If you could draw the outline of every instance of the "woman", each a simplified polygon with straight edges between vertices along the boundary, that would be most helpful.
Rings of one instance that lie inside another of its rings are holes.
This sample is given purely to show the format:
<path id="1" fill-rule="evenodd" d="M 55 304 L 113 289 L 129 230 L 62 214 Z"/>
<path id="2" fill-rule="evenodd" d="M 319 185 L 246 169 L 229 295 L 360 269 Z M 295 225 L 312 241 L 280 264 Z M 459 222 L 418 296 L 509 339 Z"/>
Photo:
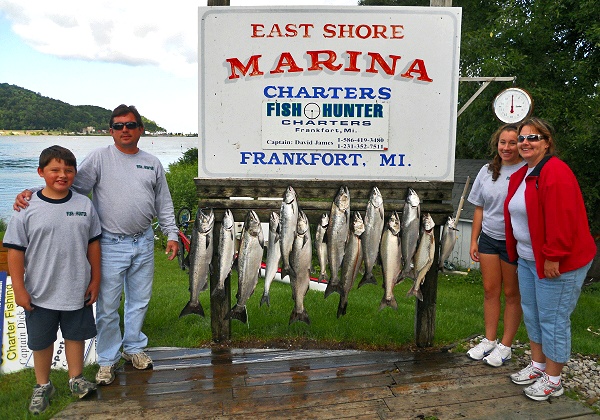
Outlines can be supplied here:
<path id="1" fill-rule="evenodd" d="M 467 200 L 476 206 L 472 226 L 470 253 L 472 260 L 479 263 L 483 279 L 485 336 L 481 342 L 466 353 L 473 360 L 482 360 L 491 366 L 498 367 L 511 358 L 511 346 L 521 320 L 521 311 L 516 264 L 509 262 L 505 240 L 504 203 L 508 189 L 508 181 L 511 175 L 523 166 L 523 162 L 518 152 L 517 143 L 517 125 L 507 124 L 500 127 L 491 137 L 490 144 L 494 159 L 480 169 Z M 503 289 L 505 298 L 504 329 L 501 341 L 497 343 L 497 333 L 501 310 L 501 296 Z"/>
<path id="2" fill-rule="evenodd" d="M 576 305 L 584 279 L 596 253 L 596 246 L 590 232 L 582 194 L 574 174 L 566 164 L 555 156 L 555 142 L 552 129 L 548 123 L 538 118 L 529 118 L 520 124 L 518 140 L 520 153 L 527 165 L 513 175 L 510 180 L 507 198 L 504 207 L 506 226 L 507 250 L 512 261 L 518 258 L 518 273 L 524 319 L 531 345 L 531 363 L 525 368 L 509 377 L 515 384 L 533 384 L 523 390 L 526 396 L 535 400 L 546 400 L 551 396 L 559 396 L 563 394 L 560 375 L 564 364 L 570 359 L 571 341 L 570 316 Z"/>

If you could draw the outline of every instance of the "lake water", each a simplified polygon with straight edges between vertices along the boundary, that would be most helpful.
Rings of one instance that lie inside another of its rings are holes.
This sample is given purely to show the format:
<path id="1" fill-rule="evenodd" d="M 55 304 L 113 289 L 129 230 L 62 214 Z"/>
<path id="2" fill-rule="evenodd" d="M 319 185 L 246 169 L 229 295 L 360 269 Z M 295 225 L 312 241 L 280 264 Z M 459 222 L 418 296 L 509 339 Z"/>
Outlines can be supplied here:
<path id="1" fill-rule="evenodd" d="M 109 136 L 0 136 L 0 218 L 8 222 L 13 212 L 12 207 L 16 195 L 28 187 L 43 186 L 43 181 L 37 173 L 39 155 L 44 148 L 54 145 L 59 145 L 70 149 L 75 155 L 79 164 L 88 153 L 96 148 L 113 144 L 113 139 Z M 167 171 L 168 165 L 175 162 L 182 157 L 184 152 L 193 147 L 198 147 L 198 137 L 142 137 L 139 143 L 140 148 L 158 157 Z"/>

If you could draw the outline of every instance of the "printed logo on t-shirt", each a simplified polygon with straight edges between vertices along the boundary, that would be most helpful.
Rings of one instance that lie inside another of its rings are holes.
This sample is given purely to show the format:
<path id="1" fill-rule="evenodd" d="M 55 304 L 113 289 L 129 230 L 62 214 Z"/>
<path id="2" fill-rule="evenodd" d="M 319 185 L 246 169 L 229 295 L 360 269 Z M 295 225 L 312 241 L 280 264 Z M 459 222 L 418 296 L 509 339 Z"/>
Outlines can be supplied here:
<path id="1" fill-rule="evenodd" d="M 153 170 L 154 170 L 154 166 L 138 165 L 140 164 L 136 165 L 136 168 L 140 169 Z"/>
<path id="2" fill-rule="evenodd" d="M 87 212 L 83 211 L 74 211 L 76 212 L 71 211 L 67 211 L 66 214 L 68 216 L 87 216 Z"/>

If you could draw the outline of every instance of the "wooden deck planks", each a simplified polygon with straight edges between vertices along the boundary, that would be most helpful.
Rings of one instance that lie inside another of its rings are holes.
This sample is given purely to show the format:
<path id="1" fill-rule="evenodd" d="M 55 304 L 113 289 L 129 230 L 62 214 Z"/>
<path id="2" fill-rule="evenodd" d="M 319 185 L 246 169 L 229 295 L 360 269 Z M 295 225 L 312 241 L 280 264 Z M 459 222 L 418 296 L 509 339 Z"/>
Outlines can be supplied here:
<path id="1" fill-rule="evenodd" d="M 121 367 L 113 384 L 100 388 L 96 394 L 73 404 L 54 418 L 61 419 L 129 419 L 148 418 L 171 419 L 292 419 L 410 419 L 431 417 L 442 419 L 466 418 L 507 419 L 586 419 L 599 418 L 587 407 L 564 396 L 545 402 L 530 401 L 522 395 L 522 387 L 512 384 L 507 375 L 515 370 L 515 365 L 493 368 L 469 360 L 463 355 L 429 352 L 418 353 L 370 352 L 351 350 L 212 349 L 180 349 L 162 348 L 149 351 L 155 363 L 154 370 L 136 371 L 130 364 Z"/>

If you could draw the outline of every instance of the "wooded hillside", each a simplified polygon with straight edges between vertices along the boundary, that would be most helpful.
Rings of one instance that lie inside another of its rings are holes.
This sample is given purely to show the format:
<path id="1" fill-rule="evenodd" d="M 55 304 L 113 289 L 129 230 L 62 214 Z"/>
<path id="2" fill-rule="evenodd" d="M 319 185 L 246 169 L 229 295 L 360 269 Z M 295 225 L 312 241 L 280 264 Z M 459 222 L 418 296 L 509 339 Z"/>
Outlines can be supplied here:
<path id="1" fill-rule="evenodd" d="M 85 132 L 87 127 L 93 127 L 95 131 L 108 130 L 109 121 L 112 110 L 90 105 L 82 105 L 74 106 L 56 99 L 50 98 L 18 86 L 0 82 L 0 129 L 11 130 L 41 130 L 69 132 Z M 143 117 L 146 132 L 167 131 L 153 122 Z"/>

